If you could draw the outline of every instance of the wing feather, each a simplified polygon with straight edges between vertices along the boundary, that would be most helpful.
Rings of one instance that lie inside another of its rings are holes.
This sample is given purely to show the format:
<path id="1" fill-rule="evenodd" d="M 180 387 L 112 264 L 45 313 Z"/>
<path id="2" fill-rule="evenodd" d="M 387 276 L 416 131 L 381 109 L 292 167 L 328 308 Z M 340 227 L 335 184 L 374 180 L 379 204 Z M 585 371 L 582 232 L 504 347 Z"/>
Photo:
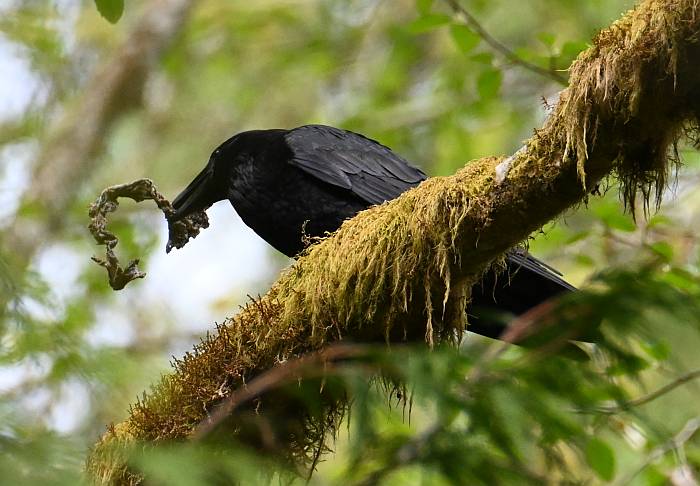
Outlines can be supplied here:
<path id="1" fill-rule="evenodd" d="M 567 290 L 574 291 L 577 289 L 564 280 L 561 273 L 557 270 L 529 254 L 528 252 L 520 248 L 514 248 L 509 251 L 507 255 L 509 262 L 513 263 L 517 266 L 527 270 L 545 278 L 550 281 L 555 283 Z"/>
<path id="2" fill-rule="evenodd" d="M 404 159 L 379 143 L 356 133 L 321 125 L 308 125 L 291 130 L 285 135 L 285 139 L 293 154 L 289 163 L 323 182 L 348 190 L 371 205 L 393 199 L 424 180 L 428 177 L 419 169 L 411 165 Z"/>
<path id="3" fill-rule="evenodd" d="M 332 166 L 318 163 L 318 160 L 308 156 L 299 154 L 289 162 L 308 174 L 321 180 L 326 183 L 340 187 L 344 189 L 352 189 L 352 185 L 347 173 Z"/>

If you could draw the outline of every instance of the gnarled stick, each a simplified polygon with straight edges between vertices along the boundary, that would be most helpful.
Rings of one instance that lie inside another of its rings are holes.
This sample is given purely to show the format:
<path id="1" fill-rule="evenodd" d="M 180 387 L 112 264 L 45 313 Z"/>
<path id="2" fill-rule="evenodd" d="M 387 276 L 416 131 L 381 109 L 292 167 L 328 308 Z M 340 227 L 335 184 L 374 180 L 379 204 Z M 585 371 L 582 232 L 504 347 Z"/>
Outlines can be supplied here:
<path id="1" fill-rule="evenodd" d="M 174 211 L 170 202 L 163 195 L 159 193 L 154 183 L 149 179 L 140 179 L 131 183 L 112 186 L 104 189 L 95 202 L 90 206 L 89 213 L 92 222 L 87 226 L 97 243 L 106 247 L 106 259 L 92 257 L 93 261 L 107 269 L 110 286 L 115 290 L 121 290 L 131 281 L 140 278 L 144 278 L 146 274 L 138 269 L 139 259 L 130 260 L 125 269 L 121 266 L 114 250 L 119 240 L 113 233 L 106 229 L 108 220 L 107 215 L 115 211 L 119 207 L 118 198 L 127 197 L 137 202 L 148 200 L 153 200 L 164 215 L 168 222 L 169 230 L 169 238 L 166 248 L 167 253 L 173 248 L 182 248 L 192 238 L 196 237 L 201 230 L 209 226 L 207 215 L 204 211 L 195 213 L 179 221 L 171 221 Z"/>

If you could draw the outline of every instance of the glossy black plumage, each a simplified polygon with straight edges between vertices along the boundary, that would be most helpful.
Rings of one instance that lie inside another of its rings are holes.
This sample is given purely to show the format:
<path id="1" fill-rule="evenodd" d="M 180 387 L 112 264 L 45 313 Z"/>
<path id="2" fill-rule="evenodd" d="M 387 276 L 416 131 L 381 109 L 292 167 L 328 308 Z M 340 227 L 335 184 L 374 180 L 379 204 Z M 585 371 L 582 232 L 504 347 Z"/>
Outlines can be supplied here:
<path id="1" fill-rule="evenodd" d="M 175 220 L 193 212 L 205 209 L 216 201 L 228 199 L 246 224 L 270 244 L 286 255 L 294 258 L 304 247 L 303 233 L 309 236 L 322 236 L 337 229 L 343 221 L 372 205 L 393 199 L 426 179 L 426 175 L 386 147 L 361 135 L 336 128 L 318 125 L 309 125 L 290 130 L 258 130 L 240 133 L 226 141 L 213 152 L 207 166 L 173 202 L 176 211 Z M 555 270 L 522 251 L 511 251 L 507 257 L 508 272 L 499 278 L 489 273 L 473 291 L 469 330 L 496 339 L 503 331 L 505 321 L 498 314 L 517 315 L 562 292 L 574 290 Z"/>

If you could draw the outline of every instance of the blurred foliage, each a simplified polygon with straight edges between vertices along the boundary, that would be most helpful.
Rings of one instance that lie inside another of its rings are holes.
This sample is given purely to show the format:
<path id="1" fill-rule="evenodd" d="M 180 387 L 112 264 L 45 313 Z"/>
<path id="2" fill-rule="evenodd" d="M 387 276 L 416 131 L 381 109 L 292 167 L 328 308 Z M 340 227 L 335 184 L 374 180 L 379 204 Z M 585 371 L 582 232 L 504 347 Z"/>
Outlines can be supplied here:
<path id="1" fill-rule="evenodd" d="M 700 330 L 700 279 L 652 254 L 637 270 L 610 270 L 595 279 L 596 290 L 583 291 L 560 300 L 554 312 L 557 328 L 565 332 L 590 326 L 590 316 L 604 315 L 599 343 L 584 346 L 591 359 L 581 362 L 557 356 L 555 340 L 534 351 L 509 345 L 467 341 L 458 349 L 447 346 L 429 352 L 424 346 L 395 346 L 389 351 L 381 347 L 355 345 L 351 357 L 329 367 L 321 386 L 338 393 L 340 387 L 353 398 L 346 432 L 335 438 L 338 455 L 320 465 L 310 484 L 584 484 L 610 482 L 617 484 L 665 484 L 684 475 L 689 482 L 700 463 L 698 452 L 700 420 L 691 397 L 697 394 L 697 384 L 682 390 L 688 380 L 700 377 L 700 369 L 674 379 L 680 366 L 671 350 L 674 333 L 697 337 Z M 131 467 L 169 484 L 276 483 L 264 456 L 230 446 L 230 441 L 214 435 L 210 441 L 132 450 Z M 304 381 L 286 378 L 276 380 L 277 399 L 305 392 L 310 407 L 314 407 L 314 388 L 321 385 L 311 377 Z M 294 482 L 294 473 L 288 470 L 278 480 Z M 317 370 L 309 369 L 309 375 L 316 376 Z"/>
<path id="2" fill-rule="evenodd" d="M 438 0 L 268 0 L 257 2 L 198 1 L 181 31 L 153 63 L 139 104 L 110 122 L 101 147 L 82 177 L 64 189 L 73 199 L 58 225 L 36 205 L 25 203 L 36 187 L 35 160 L 50 147 L 52 129 L 81 104 L 93 72 L 120 60 L 114 54 L 144 13 L 144 5 L 129 2 L 118 24 L 107 23 L 121 17 L 121 2 L 74 0 L 9 0 L 0 7 L 0 61 L 7 62 L 0 101 L 0 425 L 0 484 L 78 483 L 84 455 L 108 423 L 123 419 L 136 396 L 168 368 L 168 358 L 189 348 L 211 318 L 221 320 L 249 295 L 264 290 L 286 260 L 269 253 L 265 265 L 248 263 L 235 244 L 247 230 L 232 221 L 230 248 L 200 239 L 183 258 L 183 274 L 154 289 L 144 281 L 117 295 L 109 291 L 103 271 L 88 262 L 95 249 L 86 230 L 86 207 L 103 187 L 149 176 L 165 193 L 174 194 L 201 168 L 212 148 L 235 132 L 253 128 L 289 127 L 321 122 L 361 132 L 386 144 L 434 175 L 450 173 L 473 157 L 513 152 L 543 119 L 561 86 L 504 58 Z M 682 484 L 700 465 L 699 440 L 685 437 L 697 420 L 698 385 L 690 382 L 640 407 L 618 407 L 700 367 L 698 326 L 700 197 L 692 191 L 699 181 L 697 152 L 683 149 L 685 164 L 660 211 L 648 218 L 623 213 L 614 184 L 534 237 L 531 250 L 588 290 L 572 298 L 571 306 L 587 306 L 585 316 L 602 316 L 607 345 L 588 350 L 594 358 L 587 364 L 527 354 L 515 347 L 493 358 L 489 342 L 470 336 L 461 349 L 401 349 L 368 357 L 408 383 L 413 410 L 409 415 L 402 405 L 388 407 L 384 390 L 369 385 L 361 366 L 339 377 L 355 398 L 347 433 L 337 439 L 337 454 L 321 464 L 311 483 L 417 484 L 632 482 L 636 484 Z M 561 74 L 598 29 L 607 25 L 632 4 L 623 0 L 493 2 L 465 0 L 461 3 L 497 39 L 525 61 Z M 181 445 L 136 456 L 132 464 L 165 484 L 199 484 L 237 478 L 259 481 L 282 479 L 257 476 L 266 463 L 250 451 L 197 448 Z M 120 236 L 120 254 L 143 257 L 147 273 L 164 249 L 164 225 L 155 210 L 125 204 L 112 227 Z M 230 253 L 232 268 L 247 269 L 249 276 L 209 279 L 203 293 L 189 289 L 223 251 Z M 41 240 L 23 239 L 31 248 L 17 248 L 16 232 L 50 227 Z M 575 319 L 577 312 L 562 312 L 562 323 Z"/>

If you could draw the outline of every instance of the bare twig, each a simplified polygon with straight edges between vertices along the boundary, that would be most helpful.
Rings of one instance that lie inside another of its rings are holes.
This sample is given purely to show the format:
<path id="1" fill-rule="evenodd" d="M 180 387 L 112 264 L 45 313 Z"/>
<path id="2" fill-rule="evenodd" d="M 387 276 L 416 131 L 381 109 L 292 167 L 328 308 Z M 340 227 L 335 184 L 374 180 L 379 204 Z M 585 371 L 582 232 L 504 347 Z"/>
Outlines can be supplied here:
<path id="1" fill-rule="evenodd" d="M 522 58 L 505 45 L 493 37 L 476 19 L 473 15 L 460 4 L 458 0 L 445 0 L 454 12 L 462 17 L 468 27 L 472 29 L 483 40 L 493 49 L 499 53 L 505 58 L 514 64 L 518 65 L 535 73 L 546 77 L 564 86 L 568 86 L 568 79 L 557 72 L 553 70 L 543 68 Z"/>
<path id="2" fill-rule="evenodd" d="M 640 474 L 647 467 L 658 460 L 670 451 L 681 450 L 685 445 L 695 434 L 700 428 L 700 417 L 694 417 L 685 424 L 681 431 L 668 441 L 653 449 L 650 453 L 636 469 L 626 476 L 615 482 L 616 485 L 630 484 L 634 478 Z"/>
<path id="3" fill-rule="evenodd" d="M 138 267 L 139 259 L 132 259 L 124 269 L 115 254 L 114 249 L 118 243 L 118 239 L 113 233 L 106 229 L 107 223 L 107 215 L 119 207 L 118 198 L 127 197 L 139 202 L 146 200 L 153 200 L 164 214 L 169 223 L 169 240 L 165 251 L 169 252 L 173 247 L 180 248 L 184 246 L 190 238 L 196 237 L 200 230 L 208 227 L 208 219 L 205 212 L 197 212 L 177 222 L 170 221 L 174 211 L 169 201 L 159 193 L 154 183 L 149 179 L 141 179 L 131 183 L 112 186 L 104 189 L 95 202 L 90 206 L 89 213 L 92 222 L 87 226 L 98 244 L 106 246 L 106 259 L 92 257 L 93 261 L 107 269 L 110 286 L 115 290 L 121 290 L 132 280 L 145 277 L 145 273 L 140 271 Z"/>
<path id="4" fill-rule="evenodd" d="M 492 344 L 480 359 L 467 381 L 471 382 L 480 378 L 485 365 L 495 360 L 505 353 L 513 344 L 522 345 L 531 337 L 545 330 L 554 326 L 558 323 L 557 316 L 557 299 L 548 299 L 515 318 L 498 338 L 498 342 Z M 535 347 L 536 353 L 528 353 L 528 359 L 538 356 L 542 357 L 558 353 L 570 346 L 576 346 L 570 342 L 580 337 L 581 329 L 577 326 L 570 326 L 551 339 L 545 340 L 542 345 Z M 582 349 L 581 356 L 585 355 Z"/>
<path id="5" fill-rule="evenodd" d="M 700 369 L 696 369 L 680 376 L 669 383 L 650 393 L 614 406 L 603 406 L 588 410 L 581 411 L 592 413 L 614 414 L 628 410 L 632 408 L 644 405 L 670 392 L 676 388 L 695 379 L 700 378 Z"/>

